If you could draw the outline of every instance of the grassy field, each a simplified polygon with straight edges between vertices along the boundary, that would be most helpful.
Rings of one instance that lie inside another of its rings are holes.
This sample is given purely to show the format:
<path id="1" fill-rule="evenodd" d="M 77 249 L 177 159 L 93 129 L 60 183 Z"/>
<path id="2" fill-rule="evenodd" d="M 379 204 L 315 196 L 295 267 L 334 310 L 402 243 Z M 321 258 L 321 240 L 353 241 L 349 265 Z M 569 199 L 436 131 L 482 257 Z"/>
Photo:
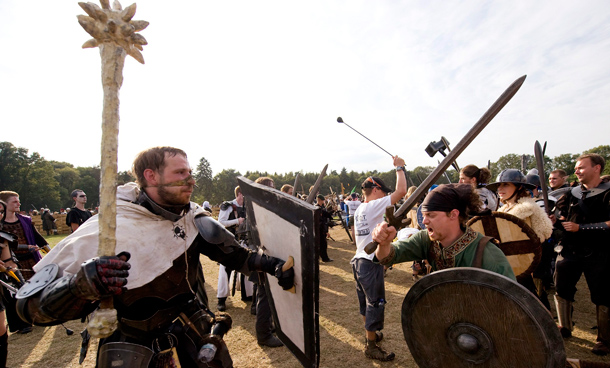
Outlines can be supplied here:
<path id="1" fill-rule="evenodd" d="M 329 241 L 329 255 L 336 261 L 320 264 L 320 325 L 321 367 L 347 368 L 362 367 L 417 367 L 405 342 L 400 321 L 400 310 L 404 297 L 412 285 L 410 264 L 398 265 L 388 272 L 386 279 L 386 291 L 387 297 L 385 337 L 382 346 L 396 353 L 396 360 L 384 363 L 366 359 L 362 352 L 364 335 L 362 319 L 359 315 L 354 282 L 349 261 L 354 253 L 354 246 L 350 244 L 344 231 L 335 227 L 330 232 L 335 241 Z M 85 326 L 79 321 L 71 321 L 65 325 L 76 332 L 68 337 L 63 327 L 36 327 L 29 335 L 9 335 L 9 367 L 49 367 L 95 367 L 96 343 L 91 343 L 86 361 L 80 366 L 78 360 L 81 339 L 78 334 Z M 253 367 L 297 368 L 301 366 L 286 348 L 262 348 L 257 345 L 254 328 L 255 317 L 249 314 L 250 306 L 237 298 L 229 298 L 227 311 L 233 318 L 233 329 L 227 334 L 226 339 L 236 367 Z M 564 341 L 568 357 L 610 363 L 610 357 L 598 357 L 589 352 L 596 338 L 596 331 L 590 328 L 596 324 L 594 306 L 590 303 L 588 289 L 582 280 L 578 286 L 575 316 L 576 327 L 572 338 Z M 206 284 L 211 306 L 216 306 L 216 290 L 218 270 L 217 264 L 201 257 L 206 278 Z M 60 236 L 53 236 L 48 240 L 55 241 Z"/>

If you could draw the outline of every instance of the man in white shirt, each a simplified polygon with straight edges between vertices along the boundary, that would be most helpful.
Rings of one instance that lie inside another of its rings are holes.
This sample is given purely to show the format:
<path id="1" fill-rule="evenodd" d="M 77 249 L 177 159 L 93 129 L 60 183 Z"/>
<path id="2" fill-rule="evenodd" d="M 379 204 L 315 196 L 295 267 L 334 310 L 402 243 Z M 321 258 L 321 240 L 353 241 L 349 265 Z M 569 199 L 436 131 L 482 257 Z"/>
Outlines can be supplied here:
<path id="1" fill-rule="evenodd" d="M 366 245 L 373 241 L 372 234 L 374 227 L 383 221 L 383 216 L 387 207 L 391 206 L 398 202 L 407 192 L 406 179 L 404 171 L 405 161 L 396 155 L 393 159 L 393 164 L 396 168 L 396 187 L 394 192 L 388 196 L 391 191 L 379 177 L 368 177 L 361 185 L 365 200 L 357 209 L 355 215 L 355 238 L 357 251 L 351 262 L 356 285 L 357 294 L 359 302 L 360 312 L 364 319 L 366 335 L 365 354 L 368 358 L 384 361 L 394 360 L 395 356 L 394 352 L 387 352 L 377 344 L 383 337 L 382 331 L 384 322 L 385 291 L 384 284 L 384 266 L 372 262 L 374 254 L 367 254 L 364 249 Z"/>

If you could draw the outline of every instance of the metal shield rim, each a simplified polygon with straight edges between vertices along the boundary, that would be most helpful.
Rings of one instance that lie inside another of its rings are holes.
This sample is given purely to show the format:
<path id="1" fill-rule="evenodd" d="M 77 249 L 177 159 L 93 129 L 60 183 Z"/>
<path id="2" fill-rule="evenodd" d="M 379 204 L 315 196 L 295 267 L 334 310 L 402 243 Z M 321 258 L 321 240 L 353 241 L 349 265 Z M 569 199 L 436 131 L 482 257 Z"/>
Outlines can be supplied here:
<path id="1" fill-rule="evenodd" d="M 412 321 L 410 317 L 417 303 L 425 294 L 436 286 L 449 283 L 465 283 L 487 287 L 507 296 L 525 312 L 529 318 L 547 338 L 546 348 L 550 354 L 547 364 L 548 368 L 565 365 L 566 355 L 563 341 L 555 322 L 544 305 L 523 286 L 503 275 L 484 269 L 468 267 L 458 267 L 437 271 L 425 276 L 413 285 L 403 300 L 401 312 L 401 321 L 404 337 L 412 356 L 419 367 L 431 367 L 423 355 L 417 349 L 407 331 L 412 331 Z M 474 279 L 472 274 L 478 274 Z"/>

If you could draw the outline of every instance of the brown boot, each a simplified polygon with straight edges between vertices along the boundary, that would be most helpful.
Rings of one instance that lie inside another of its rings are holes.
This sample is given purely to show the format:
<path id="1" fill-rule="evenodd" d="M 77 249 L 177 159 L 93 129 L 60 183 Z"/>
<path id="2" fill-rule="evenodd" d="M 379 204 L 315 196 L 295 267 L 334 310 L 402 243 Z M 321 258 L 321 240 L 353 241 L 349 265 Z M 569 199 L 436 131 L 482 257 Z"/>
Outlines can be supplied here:
<path id="1" fill-rule="evenodd" d="M 592 350 L 591 350 L 594 354 L 602 356 L 608 355 L 610 352 L 609 344 L 610 342 L 610 311 L 609 307 L 601 305 L 596 305 L 597 312 L 598 334 L 596 343 Z"/>
<path id="2" fill-rule="evenodd" d="M 364 352 L 366 357 L 370 359 L 376 359 L 382 361 L 390 361 L 395 358 L 395 354 L 392 352 L 388 352 L 386 351 L 378 345 L 377 345 L 376 341 L 367 339 Z"/>

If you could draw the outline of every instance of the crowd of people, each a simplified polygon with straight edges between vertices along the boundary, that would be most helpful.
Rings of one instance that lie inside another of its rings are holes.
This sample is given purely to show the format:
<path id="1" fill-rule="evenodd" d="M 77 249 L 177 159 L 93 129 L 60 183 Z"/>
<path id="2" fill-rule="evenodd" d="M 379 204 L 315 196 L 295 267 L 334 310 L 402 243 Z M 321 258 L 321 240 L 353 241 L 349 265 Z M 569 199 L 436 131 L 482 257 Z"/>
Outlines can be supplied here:
<path id="1" fill-rule="evenodd" d="M 190 201 L 195 183 L 185 151 L 170 147 L 155 147 L 140 153 L 131 168 L 138 181 L 120 186 L 117 192 L 117 256 L 97 256 L 99 218 L 85 209 L 86 194 L 78 188 L 70 194 L 75 204 L 66 217 L 66 223 L 78 236 L 68 236 L 43 258 L 39 251 L 49 247 L 44 237 L 37 231 L 29 217 L 21 215 L 18 192 L 0 191 L 2 256 L 0 265 L 3 287 L 0 321 L 0 368 L 6 362 L 8 333 L 29 333 L 34 325 L 52 325 L 75 319 L 85 319 L 98 308 L 99 301 L 112 296 L 118 315 L 118 329 L 100 340 L 97 366 L 111 366 L 117 358 L 111 352 L 120 349 L 124 357 L 139 357 L 152 366 L 200 366 L 202 345 L 213 340 L 216 351 L 205 363 L 211 366 L 230 367 L 233 362 L 221 336 L 231 327 L 228 298 L 239 288 L 241 300 L 251 304 L 258 345 L 274 348 L 285 345 L 275 334 L 268 297 L 261 272 L 269 274 L 285 290 L 294 285 L 294 271 L 283 269 L 284 260 L 265 255 L 249 242 L 250 228 L 240 187 L 234 188 L 235 199 L 221 203 L 217 221 L 213 219 L 208 201 L 201 206 Z M 459 173 L 459 183 L 439 185 L 420 198 L 406 216 L 411 220 L 407 230 L 397 229 L 383 220 L 387 208 L 401 203 L 415 193 L 415 187 L 407 188 L 404 159 L 396 156 L 391 159 L 396 171 L 396 187 L 390 188 L 377 176 L 368 176 L 361 184 L 361 193 L 351 193 L 344 198 L 313 193 L 320 213 L 318 228 L 320 262 L 332 262 L 326 242 L 335 210 L 346 214 L 344 226 L 350 231 L 356 250 L 351 262 L 359 310 L 365 331 L 363 350 L 366 358 L 391 362 L 397 355 L 382 348 L 386 296 L 384 282 L 385 270 L 400 262 L 414 262 L 414 276 L 453 267 L 481 267 L 517 281 L 533 293 L 551 310 L 546 290 L 556 287 L 555 301 L 559 330 L 564 338 L 570 338 L 574 324 L 572 317 L 576 283 L 584 273 L 596 310 L 598 335 L 592 353 L 606 356 L 610 348 L 610 290 L 607 282 L 610 269 L 610 179 L 602 176 L 606 161 L 594 153 L 578 157 L 575 172 L 578 181 L 569 185 L 566 172 L 557 170 L 550 172 L 548 187 L 535 172 L 526 175 L 519 169 L 505 169 L 492 183 L 490 170 L 467 164 Z M 468 219 L 493 211 L 508 213 L 523 220 L 532 229 L 546 254 L 533 274 L 517 275 L 496 241 L 468 227 Z M 199 257 L 201 254 L 219 263 L 216 313 L 212 313 L 203 284 L 205 280 Z M 49 236 L 55 228 L 53 214 L 42 210 L 43 228 Z M 50 268 L 57 268 L 57 277 L 37 287 L 38 276 Z M 544 207 L 540 188 L 544 186 L 557 195 Z M 275 189 L 274 180 L 263 176 L 255 182 Z M 294 188 L 286 183 L 280 191 L 292 196 Z M 372 253 L 366 248 L 374 241 L 378 246 Z"/>

